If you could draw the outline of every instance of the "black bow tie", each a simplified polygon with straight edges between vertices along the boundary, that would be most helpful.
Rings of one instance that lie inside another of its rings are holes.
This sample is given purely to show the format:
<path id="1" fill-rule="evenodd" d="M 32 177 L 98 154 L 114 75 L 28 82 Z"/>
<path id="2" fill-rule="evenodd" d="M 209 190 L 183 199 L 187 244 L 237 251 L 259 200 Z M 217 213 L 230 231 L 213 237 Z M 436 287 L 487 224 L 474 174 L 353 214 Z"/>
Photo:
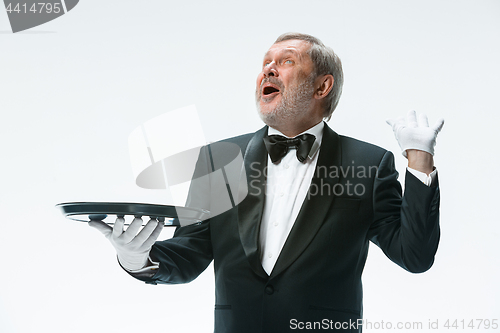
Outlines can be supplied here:
<path id="1" fill-rule="evenodd" d="M 263 139 L 267 150 L 273 163 L 279 162 L 283 157 L 287 154 L 290 147 L 297 147 L 297 159 L 301 162 L 305 161 L 316 139 L 314 135 L 306 133 L 291 139 L 285 137 L 280 135 L 271 135 Z"/>

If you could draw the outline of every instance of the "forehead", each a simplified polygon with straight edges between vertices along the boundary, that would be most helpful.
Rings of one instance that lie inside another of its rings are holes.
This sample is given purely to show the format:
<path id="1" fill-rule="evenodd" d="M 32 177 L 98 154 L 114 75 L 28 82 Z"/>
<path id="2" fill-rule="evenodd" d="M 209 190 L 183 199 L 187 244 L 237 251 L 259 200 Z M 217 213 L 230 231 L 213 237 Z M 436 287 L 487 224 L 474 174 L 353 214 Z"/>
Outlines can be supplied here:
<path id="1" fill-rule="evenodd" d="M 286 40 L 272 45 L 263 58 L 269 58 L 279 54 L 286 53 L 291 53 L 296 55 L 301 58 L 305 59 L 309 59 L 307 52 L 311 45 L 306 41 L 300 40 Z"/>

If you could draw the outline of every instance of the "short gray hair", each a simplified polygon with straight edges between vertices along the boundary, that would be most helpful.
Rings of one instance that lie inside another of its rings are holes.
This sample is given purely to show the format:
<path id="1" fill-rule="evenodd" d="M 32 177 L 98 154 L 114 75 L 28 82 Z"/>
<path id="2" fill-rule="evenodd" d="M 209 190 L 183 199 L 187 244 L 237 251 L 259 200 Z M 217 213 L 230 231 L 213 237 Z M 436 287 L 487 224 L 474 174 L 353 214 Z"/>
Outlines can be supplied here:
<path id="1" fill-rule="evenodd" d="M 339 58 L 330 47 L 326 46 L 317 38 L 310 35 L 299 33 L 292 33 L 291 32 L 280 35 L 275 42 L 276 43 L 282 42 L 288 40 L 300 40 L 307 41 L 311 46 L 307 52 L 314 64 L 316 77 L 329 74 L 333 76 L 334 80 L 334 85 L 331 91 L 326 97 L 324 101 L 324 110 L 323 117 L 329 120 L 339 101 L 342 92 L 343 78 L 342 64 Z"/>

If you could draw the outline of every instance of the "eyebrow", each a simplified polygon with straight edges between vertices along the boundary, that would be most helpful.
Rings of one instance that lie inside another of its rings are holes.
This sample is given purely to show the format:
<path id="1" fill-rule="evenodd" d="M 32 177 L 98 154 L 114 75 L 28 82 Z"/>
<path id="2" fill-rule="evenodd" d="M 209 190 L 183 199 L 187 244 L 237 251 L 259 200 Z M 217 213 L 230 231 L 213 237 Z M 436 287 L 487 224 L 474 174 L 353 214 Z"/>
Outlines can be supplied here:
<path id="1" fill-rule="evenodd" d="M 301 53 L 297 51 L 294 49 L 286 49 L 281 53 L 286 54 L 290 53 L 293 54 L 299 58 L 301 58 Z"/>
<path id="2" fill-rule="evenodd" d="M 300 53 L 294 49 L 288 48 L 278 52 L 282 54 L 282 55 L 291 54 L 295 55 L 298 58 L 302 58 L 301 53 Z M 264 60 L 269 57 L 269 50 L 264 56 Z"/>

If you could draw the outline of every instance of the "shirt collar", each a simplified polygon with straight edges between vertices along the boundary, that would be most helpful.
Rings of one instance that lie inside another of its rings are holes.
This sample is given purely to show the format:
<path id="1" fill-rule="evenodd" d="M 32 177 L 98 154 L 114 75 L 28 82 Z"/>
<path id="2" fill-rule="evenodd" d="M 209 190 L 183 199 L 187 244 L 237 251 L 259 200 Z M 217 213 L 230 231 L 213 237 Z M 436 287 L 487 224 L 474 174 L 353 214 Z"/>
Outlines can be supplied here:
<path id="1" fill-rule="evenodd" d="M 320 147 L 322 140 L 324 125 L 324 121 L 321 121 L 316 125 L 303 132 L 297 135 L 307 134 L 306 133 L 314 135 L 316 139 L 310 152 L 308 156 L 311 160 L 315 155 L 318 151 Z M 276 129 L 269 127 L 268 130 L 268 135 L 281 135 L 290 138 L 282 133 Z"/>

